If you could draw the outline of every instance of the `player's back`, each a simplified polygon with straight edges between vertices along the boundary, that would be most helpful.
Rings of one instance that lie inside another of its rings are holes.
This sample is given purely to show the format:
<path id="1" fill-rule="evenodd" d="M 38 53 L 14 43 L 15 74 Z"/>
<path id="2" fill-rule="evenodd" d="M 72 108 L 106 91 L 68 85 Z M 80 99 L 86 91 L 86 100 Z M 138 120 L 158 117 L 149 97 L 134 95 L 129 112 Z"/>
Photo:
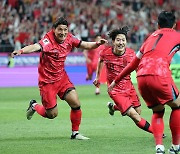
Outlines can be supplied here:
<path id="1" fill-rule="evenodd" d="M 138 68 L 138 76 L 145 75 L 156 75 L 163 76 L 165 77 L 170 75 L 169 65 L 170 65 L 172 58 L 176 52 L 180 50 L 180 33 L 179 33 L 172 29 L 168 28 L 163 28 L 156 31 L 151 35 L 149 36 L 142 46 L 140 50 L 140 51 L 143 55 Z"/>

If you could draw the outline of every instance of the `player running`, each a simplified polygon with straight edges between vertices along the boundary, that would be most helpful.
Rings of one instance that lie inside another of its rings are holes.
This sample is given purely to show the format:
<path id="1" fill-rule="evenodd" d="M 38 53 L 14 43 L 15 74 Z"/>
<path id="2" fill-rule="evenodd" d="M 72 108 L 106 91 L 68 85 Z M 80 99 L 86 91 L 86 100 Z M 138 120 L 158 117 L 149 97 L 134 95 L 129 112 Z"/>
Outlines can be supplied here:
<path id="1" fill-rule="evenodd" d="M 163 118 L 165 110 L 164 104 L 170 106 L 172 110 L 170 115 L 169 124 L 172 136 L 172 144 L 169 150 L 169 154 L 176 154 L 180 153 L 180 99 L 179 92 L 172 78 L 170 68 L 169 68 L 172 58 L 176 52 L 180 51 L 180 34 L 174 30 L 176 24 L 175 21 L 175 16 L 172 12 L 162 11 L 158 17 L 158 28 L 160 28 L 151 34 L 143 44 L 133 60 L 116 78 L 111 84 L 108 89 L 109 93 L 110 92 L 114 91 L 115 85 L 123 81 L 124 77 L 137 68 L 137 73 L 138 87 L 141 94 L 146 103 L 147 107 L 152 109 L 153 113 L 151 123 L 153 130 L 156 147 L 156 154 L 164 154 L 165 150 L 161 136 L 162 136 L 164 129 L 164 123 Z"/>
<path id="2" fill-rule="evenodd" d="M 86 80 L 92 80 L 93 73 L 96 72 L 98 62 L 99 56 L 100 51 L 104 49 L 105 47 L 105 45 L 102 45 L 97 48 L 92 50 L 84 50 L 84 52 L 83 53 L 86 59 L 86 63 L 87 71 Z M 95 41 L 97 42 L 98 40 L 102 39 L 101 35 L 99 34 L 98 33 L 95 37 Z M 95 93 L 96 95 L 100 94 L 100 87 L 96 87 Z M 104 70 L 103 72 L 105 72 Z"/>
<path id="3" fill-rule="evenodd" d="M 109 85 L 122 70 L 126 67 L 128 63 L 130 63 L 133 58 L 135 54 L 134 50 L 131 49 L 126 47 L 127 45 L 127 37 L 128 27 L 123 27 L 121 28 L 112 30 L 109 34 L 109 36 L 112 40 L 113 45 L 111 46 L 107 46 L 100 54 L 100 56 L 97 70 L 96 77 L 93 83 L 94 83 L 95 86 L 99 86 L 99 77 L 103 63 L 104 63 L 106 67 L 107 79 L 107 84 Z M 107 104 L 110 110 L 110 114 L 113 115 L 115 110 L 119 110 L 123 116 L 127 115 L 128 116 L 133 120 L 138 127 L 150 133 L 152 133 L 152 128 L 148 122 L 140 116 L 141 110 L 140 106 L 141 106 L 139 99 L 137 95 L 134 87 L 131 81 L 130 75 L 124 77 L 122 81 L 117 84 L 112 91 L 109 92 L 109 95 L 115 103 L 115 105 L 111 103 Z"/>
<path id="4" fill-rule="evenodd" d="M 65 100 L 71 108 L 70 118 L 72 125 L 72 132 L 71 139 L 77 139 L 84 140 L 89 138 L 84 136 L 79 133 L 79 127 L 81 122 L 82 114 L 80 106 L 80 102 L 77 93 L 73 84 L 70 80 L 64 68 L 64 63 L 66 58 L 68 54 L 72 49 L 73 47 L 85 49 L 94 49 L 107 42 L 105 39 L 101 39 L 97 42 L 88 42 L 82 41 L 78 39 L 70 33 L 68 31 L 68 23 L 66 19 L 60 16 L 53 25 L 52 30 L 47 33 L 39 42 L 25 47 L 20 50 L 12 52 L 12 57 L 23 54 L 26 54 L 34 52 L 40 52 L 40 61 L 38 69 L 39 77 L 39 86 L 42 103 L 42 105 L 37 104 L 36 100 L 31 100 L 29 106 L 27 110 L 27 119 L 30 120 L 35 112 L 36 112 L 44 118 L 53 119 L 58 115 L 57 99 L 56 96 L 58 95 L 61 100 Z"/>

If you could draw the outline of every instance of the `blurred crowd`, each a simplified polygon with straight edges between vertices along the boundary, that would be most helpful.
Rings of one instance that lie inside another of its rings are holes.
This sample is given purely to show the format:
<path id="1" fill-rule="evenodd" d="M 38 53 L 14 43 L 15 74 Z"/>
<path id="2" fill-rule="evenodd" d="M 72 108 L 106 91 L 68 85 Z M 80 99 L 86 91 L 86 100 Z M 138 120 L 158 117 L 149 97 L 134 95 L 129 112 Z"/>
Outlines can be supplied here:
<path id="1" fill-rule="evenodd" d="M 83 40 L 87 41 L 91 41 L 96 34 L 99 33 L 106 38 L 109 31 L 114 28 L 121 27 L 125 25 L 129 26 L 130 30 L 128 37 L 129 46 L 137 50 L 139 46 L 143 41 L 146 36 L 157 28 L 157 16 L 162 10 L 173 11 L 177 18 L 177 30 L 180 30 L 180 0 L 0 0 L 0 52 L 10 52 L 15 49 L 17 50 L 24 46 L 37 42 L 52 26 L 52 24 L 58 17 L 63 16 L 70 22 L 69 29 L 75 36 Z"/>

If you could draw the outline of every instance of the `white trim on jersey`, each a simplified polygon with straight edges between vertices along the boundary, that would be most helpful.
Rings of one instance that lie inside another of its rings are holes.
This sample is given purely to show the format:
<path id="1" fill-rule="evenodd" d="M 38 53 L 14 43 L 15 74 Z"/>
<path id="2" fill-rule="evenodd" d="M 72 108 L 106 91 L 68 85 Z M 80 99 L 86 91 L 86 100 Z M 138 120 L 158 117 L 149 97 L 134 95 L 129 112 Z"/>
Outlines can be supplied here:
<path id="1" fill-rule="evenodd" d="M 136 57 L 140 59 L 141 59 L 143 55 L 139 50 L 136 54 Z"/>

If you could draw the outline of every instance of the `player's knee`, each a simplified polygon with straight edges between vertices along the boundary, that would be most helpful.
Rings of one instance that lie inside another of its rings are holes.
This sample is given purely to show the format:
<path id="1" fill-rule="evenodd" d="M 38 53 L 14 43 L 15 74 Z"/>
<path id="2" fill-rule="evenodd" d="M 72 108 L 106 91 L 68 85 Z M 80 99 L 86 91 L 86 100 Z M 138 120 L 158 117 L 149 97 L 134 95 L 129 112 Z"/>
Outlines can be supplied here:
<path id="1" fill-rule="evenodd" d="M 129 112 L 127 112 L 127 115 L 136 123 L 140 121 L 141 119 L 140 115 L 134 110 L 129 110 Z"/>
<path id="2" fill-rule="evenodd" d="M 53 118 L 57 117 L 58 113 L 48 113 L 47 116 L 47 118 L 51 119 L 55 119 Z"/>
<path id="3" fill-rule="evenodd" d="M 141 114 L 141 108 L 139 107 L 135 107 L 137 108 L 134 108 L 139 115 Z"/>

